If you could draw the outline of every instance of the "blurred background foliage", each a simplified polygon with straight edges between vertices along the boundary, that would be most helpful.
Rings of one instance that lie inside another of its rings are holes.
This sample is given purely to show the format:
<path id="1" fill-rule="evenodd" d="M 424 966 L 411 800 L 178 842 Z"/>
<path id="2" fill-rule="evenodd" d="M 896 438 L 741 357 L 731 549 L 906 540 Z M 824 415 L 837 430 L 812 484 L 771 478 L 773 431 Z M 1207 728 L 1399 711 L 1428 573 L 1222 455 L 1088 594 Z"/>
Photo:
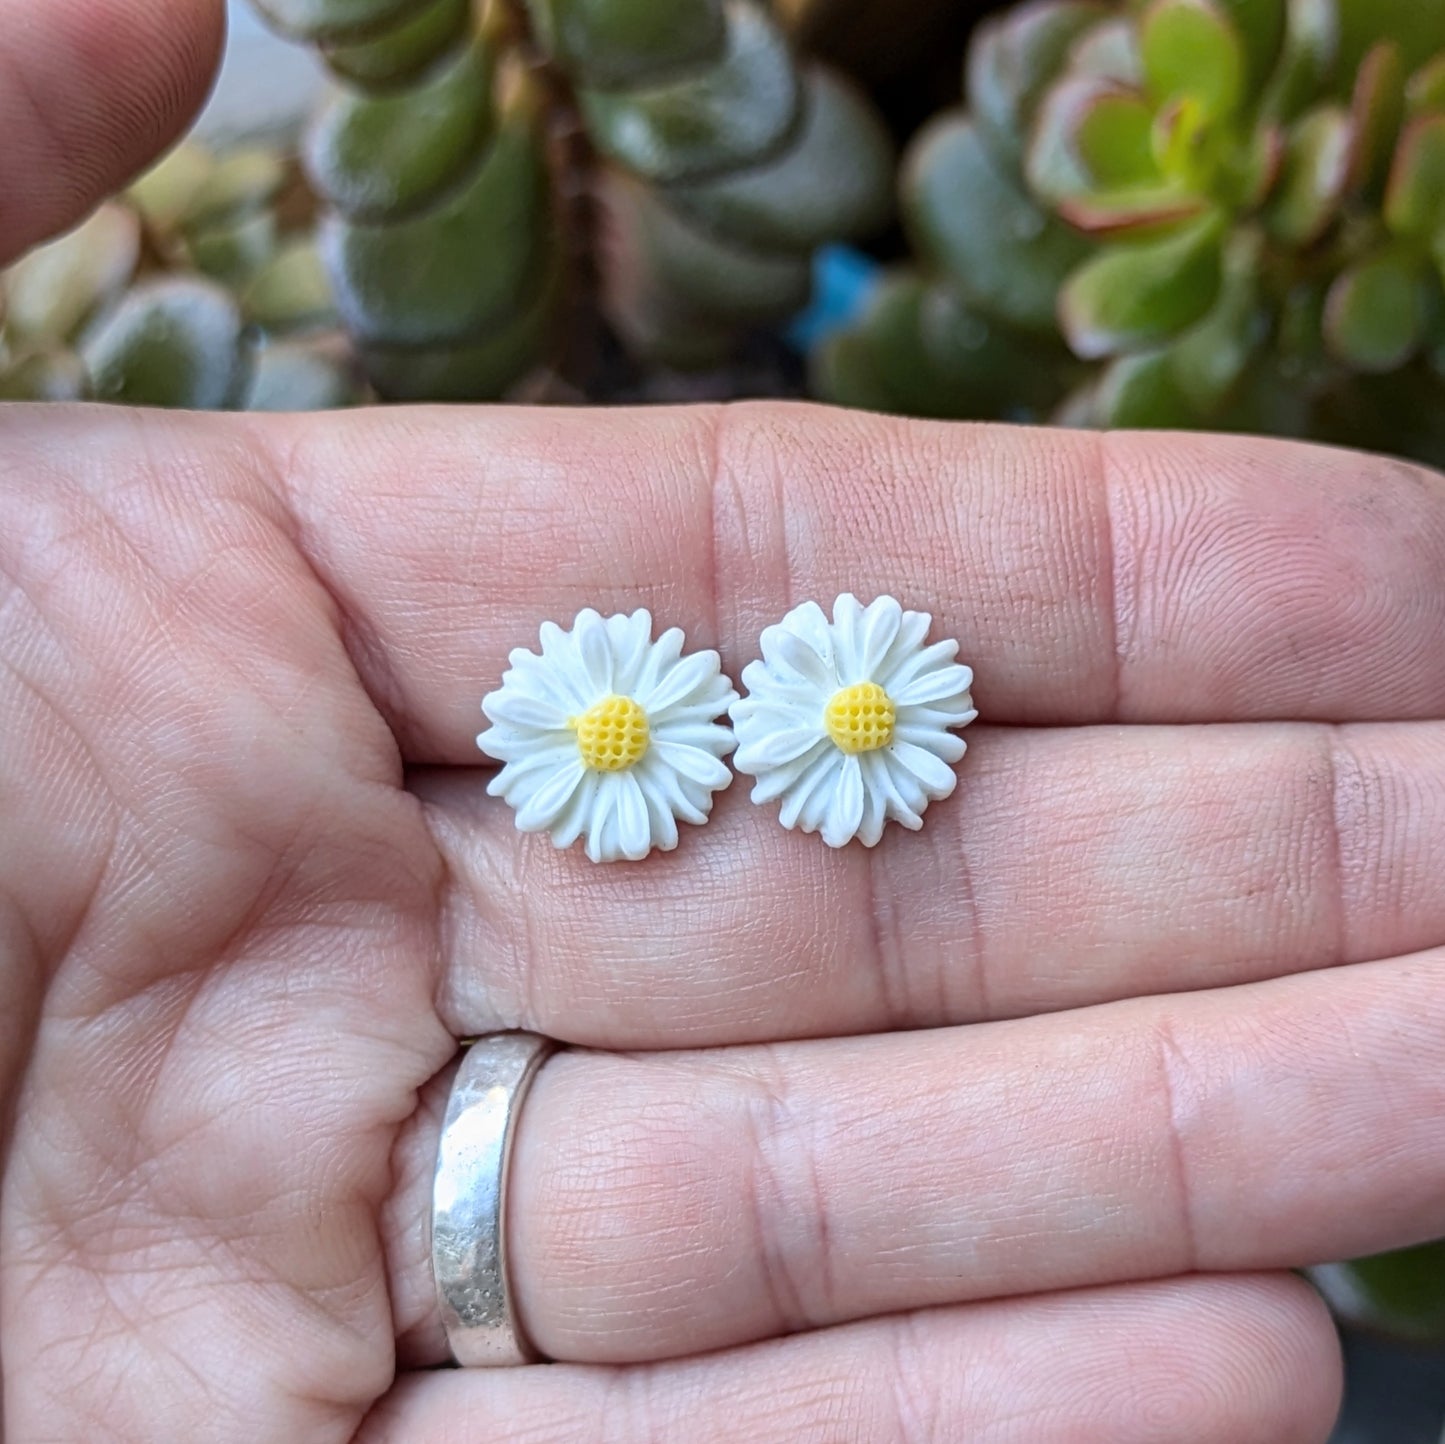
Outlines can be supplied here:
<path id="1" fill-rule="evenodd" d="M 1445 463 L 1445 0 L 818 0 L 252 0 L 267 23 L 317 59 L 330 80 L 302 133 L 214 152 L 189 143 L 75 234 L 26 259 L 5 278 L 0 397 L 56 399 L 83 396 L 162 405 L 307 409 L 376 400 L 611 401 L 796 394 L 909 415 L 1127 426 L 1210 428 L 1312 437 Z"/>
<path id="2" fill-rule="evenodd" d="M 842 404 L 910 415 L 1119 426 L 1211 428 L 1318 438 L 1445 464 L 1445 0 L 588 0 L 253 0 L 267 24 L 316 56 L 329 81 L 306 126 L 218 147 L 191 140 L 71 234 L 25 257 L 0 279 L 0 400 L 98 400 L 199 409 L 323 409 L 379 400 L 595 402 L 810 394 Z M 1445 1243 L 1316 1271 L 1317 1283 L 1347 1322 L 1419 1346 L 1445 1345 Z"/>

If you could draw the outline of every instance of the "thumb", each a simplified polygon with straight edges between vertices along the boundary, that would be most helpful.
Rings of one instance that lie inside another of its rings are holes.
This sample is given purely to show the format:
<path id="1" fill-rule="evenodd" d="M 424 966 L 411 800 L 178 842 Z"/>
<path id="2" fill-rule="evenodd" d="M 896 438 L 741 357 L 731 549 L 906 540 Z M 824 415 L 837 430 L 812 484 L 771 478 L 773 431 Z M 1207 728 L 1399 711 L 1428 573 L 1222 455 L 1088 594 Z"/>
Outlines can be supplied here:
<path id="1" fill-rule="evenodd" d="M 78 221 L 102 199 L 122 186 L 178 134 L 202 101 L 216 67 L 224 28 L 223 0 L 0 0 L 0 264 Z"/>

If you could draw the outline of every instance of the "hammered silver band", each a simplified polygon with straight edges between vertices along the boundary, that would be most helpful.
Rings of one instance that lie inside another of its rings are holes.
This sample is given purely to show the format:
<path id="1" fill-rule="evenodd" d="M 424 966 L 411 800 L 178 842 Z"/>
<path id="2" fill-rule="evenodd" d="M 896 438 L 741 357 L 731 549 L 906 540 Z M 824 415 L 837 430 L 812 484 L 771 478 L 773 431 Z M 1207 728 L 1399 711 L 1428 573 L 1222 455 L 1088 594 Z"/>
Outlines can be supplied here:
<path id="1" fill-rule="evenodd" d="M 450 1094 L 440 1138 L 433 1190 L 431 1257 L 442 1319 L 450 1349 L 458 1365 L 475 1367 L 519 1365 L 539 1360 L 517 1320 L 508 1273 L 507 1246 L 508 1176 L 516 1122 L 533 1078 L 556 1045 L 549 1039 L 531 1033 L 513 1032 L 486 1035 L 474 1041 L 464 1054 Z"/>

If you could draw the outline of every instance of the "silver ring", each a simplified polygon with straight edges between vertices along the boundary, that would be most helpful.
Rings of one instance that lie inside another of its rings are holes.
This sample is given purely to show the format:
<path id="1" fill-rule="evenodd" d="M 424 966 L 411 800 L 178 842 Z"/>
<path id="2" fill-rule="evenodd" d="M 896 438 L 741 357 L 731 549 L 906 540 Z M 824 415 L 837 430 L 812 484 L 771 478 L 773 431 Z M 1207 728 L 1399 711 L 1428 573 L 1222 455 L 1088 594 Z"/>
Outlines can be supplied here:
<path id="1" fill-rule="evenodd" d="M 433 1191 L 432 1226 L 432 1264 L 446 1337 L 455 1361 L 462 1366 L 505 1366 L 536 1362 L 540 1357 L 525 1338 L 513 1305 L 507 1265 L 507 1200 L 509 1167 L 517 1118 L 535 1074 L 556 1046 L 551 1040 L 528 1032 L 490 1034 L 474 1041 L 466 1051 L 453 1084 L 441 1132 Z"/>

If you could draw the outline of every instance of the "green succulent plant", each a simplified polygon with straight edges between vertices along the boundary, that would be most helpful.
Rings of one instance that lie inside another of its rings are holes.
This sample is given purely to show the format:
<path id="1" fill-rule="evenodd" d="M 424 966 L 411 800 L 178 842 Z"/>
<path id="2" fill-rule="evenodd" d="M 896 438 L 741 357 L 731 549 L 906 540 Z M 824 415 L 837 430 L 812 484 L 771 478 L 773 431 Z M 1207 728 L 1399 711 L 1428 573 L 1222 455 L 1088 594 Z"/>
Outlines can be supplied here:
<path id="1" fill-rule="evenodd" d="M 913 142 L 901 172 L 902 211 L 918 262 L 889 276 L 860 323 L 822 349 L 815 360 L 815 385 L 826 397 L 881 409 L 946 416 L 1009 415 L 1090 425 L 1180 426 L 1319 436 L 1442 460 L 1445 443 L 1445 6 L 1409 0 L 1039 0 L 1014 7 L 977 30 L 966 65 L 968 108 L 937 117 Z"/>
<path id="2" fill-rule="evenodd" d="M 1445 1344 L 1445 1240 L 1411 1248 L 1348 1263 L 1331 1265 L 1312 1271 L 1315 1282 L 1338 1315 L 1356 1325 L 1418 1343 Z"/>
<path id="3" fill-rule="evenodd" d="M 270 150 L 247 148 L 220 157 L 193 143 L 178 148 L 126 196 L 103 206 L 74 231 L 27 256 L 0 277 L 0 400 L 113 400 L 132 404 L 207 409 L 323 409 L 356 401 L 362 393 L 348 347 L 338 342 L 329 287 L 305 227 L 288 225 L 283 211 L 296 169 Z"/>
<path id="4" fill-rule="evenodd" d="M 791 314 L 809 295 L 811 254 L 821 244 L 876 229 L 890 214 L 893 161 L 890 141 L 867 101 L 822 66 L 799 66 L 776 19 L 756 0 L 527 0 L 526 6 L 448 0 L 258 0 L 258 7 L 281 31 L 317 45 L 337 80 L 305 146 L 311 182 L 328 209 L 320 240 L 340 310 L 379 392 L 395 398 L 458 399 L 500 395 L 536 366 L 561 357 L 563 338 L 593 294 L 633 354 L 682 366 L 721 362 L 746 328 Z"/>

